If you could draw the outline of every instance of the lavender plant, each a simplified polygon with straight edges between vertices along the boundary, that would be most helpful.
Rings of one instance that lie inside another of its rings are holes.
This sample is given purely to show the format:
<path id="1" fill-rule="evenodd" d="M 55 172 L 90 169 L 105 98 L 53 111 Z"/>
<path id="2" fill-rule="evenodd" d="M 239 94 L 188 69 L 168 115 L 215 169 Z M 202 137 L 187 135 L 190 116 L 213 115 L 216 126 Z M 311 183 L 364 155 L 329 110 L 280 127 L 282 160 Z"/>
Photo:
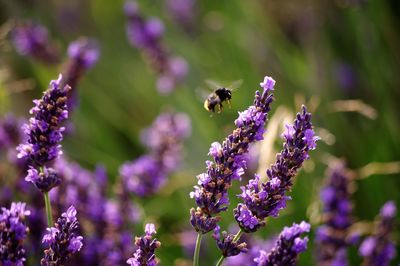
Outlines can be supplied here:
<path id="1" fill-rule="evenodd" d="M 52 221 L 50 201 L 47 193 L 53 188 L 59 185 L 61 181 L 55 170 L 47 165 L 59 156 L 62 152 L 60 143 L 63 137 L 62 133 L 64 130 L 60 123 L 68 117 L 67 104 L 67 94 L 70 89 L 69 85 L 61 86 L 62 78 L 60 74 L 58 79 L 51 81 L 48 90 L 44 92 L 43 97 L 39 100 L 34 100 L 35 105 L 29 112 L 34 116 L 29 120 L 29 124 L 24 124 L 24 131 L 28 138 L 26 143 L 20 144 L 17 148 L 18 158 L 27 159 L 30 168 L 25 180 L 34 184 L 44 195 L 46 206 L 46 211 L 48 219 L 48 226 L 52 225 Z"/>
<path id="2" fill-rule="evenodd" d="M 134 266 L 143 266 L 141 265 L 153 266 L 157 265 L 159 261 L 155 255 L 155 250 L 161 246 L 161 243 L 155 238 L 152 237 L 156 232 L 154 224 L 148 223 L 145 227 L 145 235 L 141 237 L 135 237 L 135 244 L 138 248 L 132 257 L 127 260 L 127 264 Z"/>
<path id="3" fill-rule="evenodd" d="M 23 246 L 23 243 L 25 240 L 29 231 L 29 229 L 26 224 L 26 217 L 30 215 L 30 211 L 25 209 L 26 203 L 22 203 L 20 202 L 16 203 L 12 202 L 10 209 L 2 207 L 0 213 L 0 264 L 5 266 L 9 265 L 13 265 L 22 266 L 26 260 L 26 251 Z"/>
<path id="4" fill-rule="evenodd" d="M 58 51 L 54 45 L 50 42 L 47 29 L 43 26 L 33 22 L 29 21 L 18 22 L 16 26 L 12 32 L 12 39 L 15 47 L 18 53 L 24 56 L 28 56 L 36 59 L 42 62 L 49 64 L 56 64 L 59 60 L 59 56 Z"/>
<path id="5" fill-rule="evenodd" d="M 347 247 L 351 244 L 351 239 L 352 237 L 349 231 L 350 227 L 353 223 L 352 218 L 352 204 L 351 199 L 353 186 L 351 176 L 345 168 L 344 162 L 340 162 L 332 166 L 328 173 L 326 184 L 320 194 L 323 204 L 323 215 L 322 219 L 324 224 L 317 228 L 316 237 L 317 260 L 319 265 L 347 265 Z"/>
<path id="6" fill-rule="evenodd" d="M 315 149 L 318 138 L 314 134 L 311 122 L 311 114 L 307 112 L 306 108 L 304 105 L 301 112 L 297 114 L 296 118 L 293 125 L 287 125 L 287 130 L 283 135 L 285 142 L 282 150 L 277 156 L 276 162 L 267 171 L 268 181 L 259 185 L 260 176 L 256 175 L 254 179 L 250 180 L 246 187 L 241 187 L 243 193 L 239 196 L 245 202 L 239 204 L 234 210 L 234 216 L 241 229 L 245 232 L 255 232 L 261 227 L 265 225 L 264 219 L 270 216 L 277 217 L 280 210 L 286 207 L 286 201 L 291 198 L 285 194 L 292 189 L 293 179 L 305 160 L 309 158 L 309 151 Z"/>
<path id="7" fill-rule="evenodd" d="M 174 90 L 175 88 L 186 76 L 188 67 L 186 61 L 180 57 L 171 56 L 167 51 L 161 42 L 164 32 L 164 25 L 159 19 L 155 18 L 146 19 L 140 12 L 137 2 L 127 0 L 123 9 L 128 20 L 126 27 L 127 35 L 129 42 L 143 52 L 150 65 L 158 75 L 157 88 L 160 93 L 168 94 Z"/>
<path id="8" fill-rule="evenodd" d="M 182 159 L 182 141 L 190 135 L 191 126 L 189 117 L 183 113 L 163 113 L 157 117 L 150 128 L 146 129 L 142 132 L 142 141 L 149 150 L 149 153 L 144 155 L 133 161 L 124 163 L 120 168 L 119 172 L 122 178 L 125 189 L 129 192 L 142 197 L 151 195 L 157 192 L 166 182 L 168 176 L 178 168 Z"/>
<path id="9" fill-rule="evenodd" d="M 63 266 L 73 254 L 78 252 L 82 248 L 83 244 L 83 237 L 79 235 L 79 229 L 80 225 L 76 217 L 77 213 L 76 209 L 71 205 L 66 212 L 62 213 L 60 217 L 57 220 L 54 227 L 47 228 L 47 233 L 43 237 L 42 242 L 49 247 L 44 251 L 44 256 L 41 262 L 41 266 Z"/>
<path id="10" fill-rule="evenodd" d="M 376 226 L 374 234 L 365 239 L 362 243 L 359 249 L 359 254 L 364 258 L 363 265 L 367 266 L 382 266 L 389 265 L 391 260 L 395 257 L 395 252 L 396 254 L 394 243 L 391 239 L 391 235 L 395 227 L 396 206 L 393 200 L 385 203 L 382 207 L 380 211 L 378 224 Z"/>
<path id="11" fill-rule="evenodd" d="M 304 221 L 299 224 L 294 224 L 290 227 L 285 227 L 279 236 L 274 248 L 268 253 L 262 250 L 261 249 L 259 257 L 254 259 L 258 266 L 291 266 L 296 265 L 297 258 L 300 253 L 306 250 L 308 241 L 308 237 L 301 238 L 301 235 L 305 233 L 310 231 L 310 225 Z"/>
<path id="12" fill-rule="evenodd" d="M 190 197 L 195 199 L 197 205 L 197 209 L 192 208 L 190 211 L 191 215 L 190 221 L 195 230 L 198 232 L 198 238 L 196 248 L 200 247 L 201 236 L 214 229 L 215 229 L 220 218 L 217 215 L 228 208 L 229 201 L 228 196 L 228 190 L 231 186 L 232 181 L 240 178 L 243 173 L 246 166 L 245 156 L 248 152 L 250 144 L 263 139 L 264 128 L 273 98 L 272 92 L 274 88 L 275 82 L 272 78 L 266 76 L 260 85 L 263 89 L 262 93 L 256 91 L 254 103 L 246 111 L 239 113 L 239 117 L 235 121 L 236 129 L 225 140 L 222 144 L 216 142 L 212 143 L 209 154 L 213 157 L 214 162 L 206 161 L 207 172 L 197 176 L 198 180 L 198 186 L 194 186 L 195 190 L 190 193 Z M 194 261 L 196 265 L 198 258 L 198 249 L 196 249 Z"/>
<path id="13" fill-rule="evenodd" d="M 67 54 L 68 52 L 69 61 L 66 66 L 64 73 L 65 81 L 64 83 L 69 85 L 72 89 L 68 92 L 68 111 L 71 111 L 77 104 L 78 99 L 77 94 L 77 86 L 80 79 L 84 73 L 95 65 L 98 60 L 100 55 L 99 46 L 95 40 L 83 37 L 82 37 L 69 44 Z"/>

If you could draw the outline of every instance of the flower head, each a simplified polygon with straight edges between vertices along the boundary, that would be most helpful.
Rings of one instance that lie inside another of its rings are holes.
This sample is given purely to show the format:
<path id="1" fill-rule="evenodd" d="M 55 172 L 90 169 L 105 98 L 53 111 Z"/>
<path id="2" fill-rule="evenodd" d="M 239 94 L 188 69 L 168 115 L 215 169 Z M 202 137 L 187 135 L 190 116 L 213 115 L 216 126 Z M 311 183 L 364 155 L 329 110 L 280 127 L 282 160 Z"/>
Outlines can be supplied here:
<path id="1" fill-rule="evenodd" d="M 295 265 L 297 260 L 298 254 L 305 251 L 307 247 L 308 237 L 301 238 L 302 234 L 310 231 L 310 225 L 304 221 L 299 224 L 294 224 L 290 227 L 285 227 L 279 236 L 274 248 L 267 254 L 266 252 L 261 252 L 259 257 L 254 260 L 259 266 L 274 265 Z"/>
<path id="2" fill-rule="evenodd" d="M 126 190 L 137 195 L 142 197 L 151 195 L 157 192 L 166 183 L 168 175 L 178 169 L 182 158 L 182 141 L 190 135 L 190 121 L 186 114 L 180 113 L 163 113 L 156 118 L 151 127 L 145 129 L 142 133 L 142 143 L 149 148 L 149 153 L 142 156 L 131 162 L 126 162 L 121 166 L 119 171 L 124 183 Z"/>
<path id="3" fill-rule="evenodd" d="M 78 235 L 79 234 L 80 226 L 78 221 L 76 217 L 77 212 L 74 206 L 70 206 L 66 212 L 62 213 L 61 217 L 57 219 L 57 222 L 55 223 L 55 227 L 47 228 L 47 233 L 43 237 L 42 241 L 48 248 L 44 252 L 44 257 L 41 261 L 41 266 L 60 265 L 64 265 L 74 253 L 76 253 L 82 248 L 83 244 L 83 237 Z"/>
<path id="4" fill-rule="evenodd" d="M 13 42 L 18 53 L 25 56 L 29 56 L 46 63 L 51 64 L 57 63 L 59 59 L 59 55 L 57 50 L 55 46 L 49 41 L 47 29 L 43 26 L 32 22 L 20 22 L 16 27 L 12 33 Z"/>
<path id="5" fill-rule="evenodd" d="M 134 266 L 138 266 L 145 265 L 154 266 L 158 264 L 158 260 L 154 254 L 155 250 L 161 246 L 161 243 L 156 239 L 152 237 L 156 233 L 154 224 L 146 224 L 145 229 L 145 235 L 141 237 L 135 237 L 135 244 L 138 248 L 132 257 L 127 260 L 127 264 Z"/>
<path id="6" fill-rule="evenodd" d="M 10 209 L 5 208 L 1 208 L 0 213 L 0 265 L 23 265 L 26 259 L 25 256 L 26 252 L 22 245 L 30 229 L 26 225 L 26 216 L 30 216 L 30 211 L 25 209 L 26 204 L 20 202 L 16 203 L 12 202 Z"/>
<path id="7" fill-rule="evenodd" d="M 32 166 L 38 167 L 42 166 L 56 158 L 62 153 L 60 143 L 63 137 L 62 133 L 65 127 L 61 127 L 61 122 L 68 118 L 67 103 L 67 94 L 70 89 L 69 85 L 61 86 L 62 76 L 59 74 L 59 78 L 50 82 L 49 90 L 45 91 L 43 97 L 39 100 L 34 100 L 35 106 L 29 111 L 33 116 L 25 126 L 25 133 L 28 137 L 27 143 L 21 144 L 17 147 L 18 152 L 18 158 L 25 158 L 29 159 Z"/>
<path id="8" fill-rule="evenodd" d="M 364 257 L 364 265 L 371 265 L 376 266 L 381 265 L 385 266 L 390 264 L 390 261 L 394 258 L 396 251 L 393 241 L 391 239 L 391 234 L 394 228 L 394 220 L 396 213 L 396 206 L 393 201 L 389 201 L 384 204 L 380 211 L 379 223 L 378 224 L 373 235 L 365 239 L 362 243 L 359 249 L 359 252 L 362 257 Z"/>
<path id="9" fill-rule="evenodd" d="M 332 166 L 328 173 L 326 184 L 321 191 L 321 197 L 323 204 L 323 224 L 317 229 L 316 236 L 317 258 L 321 264 L 341 263 L 338 265 L 347 265 L 346 249 L 351 243 L 349 240 L 350 236 L 349 229 L 352 223 L 352 219 L 351 214 L 352 210 L 351 203 L 351 190 L 352 182 L 351 177 L 348 173 L 343 162 L 341 162 Z"/>
<path id="10" fill-rule="evenodd" d="M 287 125 L 287 131 L 282 135 L 286 140 L 284 144 L 283 149 L 277 156 L 276 162 L 267 171 L 268 181 L 259 185 L 259 177 L 257 176 L 249 182 L 247 186 L 242 188 L 243 193 L 238 196 L 242 199 L 244 203 L 240 203 L 234 211 L 234 216 L 240 227 L 246 232 L 255 232 L 261 227 L 265 225 L 264 219 L 270 216 L 274 217 L 278 216 L 280 210 L 286 207 L 286 202 L 291 198 L 285 194 L 290 190 L 293 183 L 293 179 L 304 162 L 308 157 L 309 150 L 315 149 L 316 138 L 313 133 L 311 121 L 311 114 L 307 112 L 306 108 L 303 106 L 301 113 L 298 113 L 293 125 Z M 309 140 L 310 135 L 312 140 Z"/>
<path id="11" fill-rule="evenodd" d="M 245 247 L 248 245 L 244 242 L 239 243 L 239 241 L 235 241 L 234 238 L 235 236 L 224 231 L 222 233 L 222 239 L 221 237 L 220 230 L 220 226 L 216 226 L 214 230 L 213 237 L 216 241 L 218 247 L 222 253 L 223 257 L 228 257 L 235 256 L 242 252 L 243 253 L 245 253 L 249 250 Z"/>

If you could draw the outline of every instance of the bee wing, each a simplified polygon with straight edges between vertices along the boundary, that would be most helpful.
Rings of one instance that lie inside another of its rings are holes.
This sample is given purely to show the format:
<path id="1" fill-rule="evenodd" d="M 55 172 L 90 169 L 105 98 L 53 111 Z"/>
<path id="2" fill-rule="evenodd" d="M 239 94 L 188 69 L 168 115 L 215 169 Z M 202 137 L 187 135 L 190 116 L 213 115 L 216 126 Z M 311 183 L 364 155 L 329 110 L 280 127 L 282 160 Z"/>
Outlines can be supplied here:
<path id="1" fill-rule="evenodd" d="M 234 81 L 228 86 L 226 87 L 230 89 L 233 91 L 237 90 L 237 89 L 242 85 L 243 81 L 242 79 Z"/>
<path id="2" fill-rule="evenodd" d="M 214 80 L 208 79 L 206 79 L 205 82 L 209 88 L 213 91 L 219 88 L 225 87 L 219 82 Z"/>
<path id="3" fill-rule="evenodd" d="M 204 102 L 212 92 L 211 92 L 206 89 L 202 87 L 199 87 L 195 89 L 195 91 L 196 95 L 199 100 L 199 101 Z"/>

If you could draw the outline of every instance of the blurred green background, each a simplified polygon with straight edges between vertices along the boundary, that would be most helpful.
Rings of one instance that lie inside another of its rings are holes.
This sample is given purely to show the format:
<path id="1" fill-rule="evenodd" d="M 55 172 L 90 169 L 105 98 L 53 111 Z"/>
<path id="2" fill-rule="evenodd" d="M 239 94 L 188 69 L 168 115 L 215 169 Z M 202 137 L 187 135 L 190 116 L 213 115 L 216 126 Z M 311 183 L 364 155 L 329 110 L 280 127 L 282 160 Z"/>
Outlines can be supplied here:
<path id="1" fill-rule="evenodd" d="M 156 76 L 143 60 L 139 51 L 128 43 L 125 31 L 126 19 L 122 11 L 123 1 L 72 0 L 68 1 L 0 0 L 0 24 L 16 18 L 34 20 L 47 26 L 51 37 L 64 52 L 69 42 L 80 36 L 95 37 L 101 45 L 100 61 L 83 78 L 79 86 L 80 104 L 71 117 L 76 131 L 64 140 L 63 146 L 67 155 L 91 170 L 98 161 L 104 164 L 114 183 L 118 177 L 118 167 L 125 161 L 138 157 L 145 150 L 140 142 L 140 130 L 149 125 L 161 111 L 171 109 L 187 113 L 192 121 L 192 136 L 185 144 L 184 164 L 181 171 L 175 174 L 157 197 L 135 200 L 142 204 L 145 211 L 144 221 L 154 221 L 157 225 L 162 248 L 157 253 L 164 265 L 173 265 L 186 259 L 173 234 L 189 228 L 189 210 L 195 203 L 188 195 L 197 181 L 194 176 L 204 171 L 209 147 L 213 141 L 221 141 L 233 128 L 237 112 L 245 109 L 252 103 L 255 91 L 265 75 L 272 76 L 277 82 L 271 119 L 279 106 L 285 106 L 291 113 L 298 112 L 301 103 L 308 104 L 313 114 L 313 122 L 323 139 L 298 177 L 291 195 L 293 199 L 278 219 L 270 219 L 259 234 L 266 237 L 278 232 L 285 226 L 304 219 L 314 221 L 313 214 L 318 213 L 318 192 L 325 174 L 327 158 L 333 156 L 347 159 L 349 167 L 361 175 L 365 166 L 374 162 L 386 163 L 400 161 L 400 5 L 398 1 L 356 0 L 317 1 L 313 0 L 291 1 L 222 0 L 218 1 L 197 1 L 191 32 L 184 31 L 166 10 L 164 0 L 139 1 L 143 14 L 161 18 L 166 28 L 164 43 L 172 53 L 183 56 L 189 63 L 189 74 L 184 83 L 168 96 L 159 95 L 155 87 Z M 47 66 L 17 54 L 6 38 L 2 35 L 0 62 L 2 73 L 0 80 L 0 113 L 4 114 L 11 111 L 21 116 L 27 116 L 32 99 L 39 97 L 51 79 L 55 79 L 62 67 Z M 400 163 L 372 167 L 372 172 L 356 182 L 354 215 L 360 220 L 372 220 L 384 202 L 394 199 L 400 207 Z M 196 89 L 204 86 L 207 78 L 224 81 L 243 79 L 242 87 L 234 93 L 231 108 L 211 117 L 197 96 Z M 201 265 L 209 265 L 219 257 L 209 234 L 205 240 L 210 242 L 201 261 Z M 32 91 L 16 92 L 10 84 L 23 78 L 31 78 L 36 83 Z M 300 256 L 300 265 L 312 265 L 312 240 L 308 251 Z M 225 229 L 233 223 L 232 208 L 222 218 Z M 239 183 L 235 183 L 231 192 L 232 206 L 237 202 L 235 195 L 239 192 Z M 352 264 L 357 265 L 361 262 L 354 247 L 351 251 Z M 281 147 L 281 139 L 276 137 L 275 152 Z M 336 102 L 339 100 L 358 100 L 355 102 Z M 134 232 L 141 233 L 141 226 Z M 400 238 L 397 231 L 394 239 Z"/>

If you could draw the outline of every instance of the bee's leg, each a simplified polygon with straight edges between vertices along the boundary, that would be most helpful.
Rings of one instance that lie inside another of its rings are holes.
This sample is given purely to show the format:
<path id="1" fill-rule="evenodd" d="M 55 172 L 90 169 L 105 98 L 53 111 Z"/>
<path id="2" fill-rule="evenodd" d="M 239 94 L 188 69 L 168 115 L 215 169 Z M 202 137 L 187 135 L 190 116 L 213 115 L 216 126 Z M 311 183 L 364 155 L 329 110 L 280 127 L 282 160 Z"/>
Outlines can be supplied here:
<path id="1" fill-rule="evenodd" d="M 231 108 L 231 102 L 228 98 L 226 101 L 227 101 L 229 108 Z"/>
<path id="2" fill-rule="evenodd" d="M 219 108 L 218 113 L 221 113 L 223 111 L 223 107 L 222 103 L 217 106 L 219 107 L 218 110 Z"/>

